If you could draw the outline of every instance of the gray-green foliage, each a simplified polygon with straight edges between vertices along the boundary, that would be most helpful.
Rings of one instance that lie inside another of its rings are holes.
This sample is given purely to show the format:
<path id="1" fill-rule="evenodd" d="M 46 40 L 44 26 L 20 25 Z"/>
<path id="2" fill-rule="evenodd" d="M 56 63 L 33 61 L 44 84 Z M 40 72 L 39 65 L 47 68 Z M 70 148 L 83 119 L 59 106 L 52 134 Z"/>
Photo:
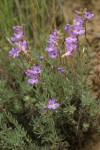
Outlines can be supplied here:
<path id="1" fill-rule="evenodd" d="M 35 147 L 34 143 L 33 145 L 31 140 L 28 136 L 27 133 L 24 128 L 20 125 L 19 124 L 17 121 L 17 120 L 14 119 L 10 113 L 6 113 L 5 109 L 4 112 L 0 114 L 0 148 L 3 150 L 25 150 L 29 149 L 31 150 L 33 146 L 34 147 Z"/>

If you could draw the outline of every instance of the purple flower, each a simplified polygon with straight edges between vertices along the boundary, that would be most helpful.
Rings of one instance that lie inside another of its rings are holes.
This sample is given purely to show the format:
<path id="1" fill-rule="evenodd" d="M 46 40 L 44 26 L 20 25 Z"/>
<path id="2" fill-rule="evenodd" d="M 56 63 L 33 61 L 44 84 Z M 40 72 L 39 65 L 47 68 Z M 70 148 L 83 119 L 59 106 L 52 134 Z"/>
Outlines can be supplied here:
<path id="1" fill-rule="evenodd" d="M 29 68 L 25 73 L 26 75 L 30 77 L 30 79 L 28 79 L 28 83 L 31 84 L 37 84 L 38 82 L 38 76 L 36 76 L 42 72 L 41 65 L 39 66 L 32 66 L 30 70 Z"/>
<path id="2" fill-rule="evenodd" d="M 94 14 L 90 13 L 92 12 L 86 11 L 84 13 L 84 17 L 88 19 L 92 19 L 90 18 L 94 17 Z"/>
<path id="3" fill-rule="evenodd" d="M 57 43 L 59 38 L 60 33 L 57 29 L 54 29 L 53 36 L 54 34 L 55 40 Z"/>
<path id="4" fill-rule="evenodd" d="M 70 33 L 70 37 L 67 37 L 65 40 L 65 44 L 68 51 L 72 51 L 73 50 L 77 48 L 77 40 L 76 35 L 72 30 Z M 69 53 L 70 52 L 68 52 L 68 53 Z"/>
<path id="5" fill-rule="evenodd" d="M 77 48 L 77 41 L 75 42 L 66 43 L 66 47 L 68 51 L 71 51 Z"/>
<path id="6" fill-rule="evenodd" d="M 51 58 L 56 58 L 58 55 L 58 50 L 56 49 L 48 53 L 48 56 Z"/>
<path id="7" fill-rule="evenodd" d="M 43 66 L 40 65 L 38 66 L 34 66 L 32 67 L 33 73 L 34 74 L 40 74 L 42 72 L 42 68 L 41 67 Z"/>
<path id="8" fill-rule="evenodd" d="M 43 109 L 46 110 L 47 108 L 47 106 L 44 106 Z"/>
<path id="9" fill-rule="evenodd" d="M 10 39 L 13 43 L 14 42 L 16 41 L 15 37 L 11 37 Z"/>
<path id="10" fill-rule="evenodd" d="M 77 36 L 72 30 L 70 33 L 70 37 L 72 38 L 76 38 Z"/>
<path id="11" fill-rule="evenodd" d="M 65 73 L 65 70 L 63 68 L 59 67 L 56 69 L 62 73 Z"/>
<path id="12" fill-rule="evenodd" d="M 40 74 L 42 72 L 41 65 L 37 66 L 32 66 L 30 70 L 29 68 L 25 73 L 27 76 L 32 77 L 33 75 Z"/>
<path id="13" fill-rule="evenodd" d="M 73 37 L 67 37 L 65 40 L 67 43 L 76 42 L 77 40 L 76 36 L 75 38 Z"/>
<path id="14" fill-rule="evenodd" d="M 54 29 L 53 35 L 56 36 L 57 36 L 58 33 L 59 35 L 59 31 L 56 29 Z"/>
<path id="15" fill-rule="evenodd" d="M 53 50 L 57 49 L 57 48 L 54 42 L 48 41 L 47 44 L 46 51 L 49 52 L 53 51 Z"/>
<path id="16" fill-rule="evenodd" d="M 56 99 L 54 98 L 50 99 L 48 101 L 48 107 L 47 105 L 48 109 L 56 109 L 61 106 L 60 105 L 59 103 L 56 103 Z"/>
<path id="17" fill-rule="evenodd" d="M 32 77 L 34 75 L 34 71 L 32 69 L 28 69 L 25 73 L 27 76 Z"/>
<path id="18" fill-rule="evenodd" d="M 76 16 L 75 20 L 74 18 L 75 24 L 83 24 L 84 22 L 83 18 L 80 16 Z"/>
<path id="19" fill-rule="evenodd" d="M 56 47 L 55 43 L 51 41 L 47 41 L 47 44 L 46 51 L 50 52 L 54 50 Z"/>
<path id="20" fill-rule="evenodd" d="M 60 32 L 56 29 L 55 29 L 52 35 L 51 33 L 49 36 L 49 41 L 48 39 L 47 44 L 46 51 L 48 52 L 48 56 L 51 58 L 56 58 L 58 53 L 57 47 L 58 43 L 59 36 L 58 36 Z"/>
<path id="21" fill-rule="evenodd" d="M 12 55 L 15 59 L 16 56 L 17 58 L 20 52 L 20 49 L 17 47 L 16 48 L 12 48 L 12 49 L 9 53 L 11 57 Z"/>
<path id="22" fill-rule="evenodd" d="M 14 33 L 14 36 L 13 34 L 14 37 L 11 37 L 11 41 L 12 40 L 17 42 L 21 40 L 25 37 L 24 35 L 19 33 L 19 34 Z"/>
<path id="23" fill-rule="evenodd" d="M 56 35 L 60 32 L 56 29 L 55 28 L 53 34 L 51 34 L 49 35 L 50 39 L 50 41 L 56 43 L 54 42 L 58 42 L 59 36 Z"/>
<path id="24" fill-rule="evenodd" d="M 43 109 L 56 109 L 61 106 L 60 105 L 59 103 L 56 103 L 56 99 L 54 98 L 52 98 L 48 100 L 48 105 L 43 107 Z"/>
<path id="25" fill-rule="evenodd" d="M 72 26 L 70 24 L 66 24 L 66 26 L 64 26 L 64 30 L 67 31 L 71 31 L 72 30 Z"/>
<path id="26" fill-rule="evenodd" d="M 27 48 L 27 44 L 26 41 L 21 42 L 21 41 L 13 43 L 17 46 L 16 47 L 11 49 L 13 50 L 8 53 L 10 53 L 10 57 L 11 56 L 17 57 L 21 51 L 24 51 L 26 54 L 27 50 L 26 52 Z"/>
<path id="27" fill-rule="evenodd" d="M 74 54 L 72 54 L 72 51 L 67 51 L 66 53 L 62 55 L 62 58 L 69 56 L 74 56 Z"/>
<path id="28" fill-rule="evenodd" d="M 25 51 L 27 50 L 27 42 L 24 40 L 21 45 L 22 46 L 22 50 Z"/>
<path id="29" fill-rule="evenodd" d="M 18 44 L 19 47 L 22 51 L 27 52 L 26 49 L 27 51 L 27 42 L 24 40 L 23 42 L 19 41 L 19 42 L 15 44 Z"/>
<path id="30" fill-rule="evenodd" d="M 75 24 L 74 27 L 73 33 L 79 35 L 86 33 L 85 32 L 85 30 L 84 30 L 82 25 L 80 24 Z"/>
<path id="31" fill-rule="evenodd" d="M 14 31 L 20 34 L 23 34 L 23 30 L 22 26 L 14 26 L 13 29 Z"/>
<path id="32" fill-rule="evenodd" d="M 14 26 L 13 29 L 15 33 L 14 33 L 13 37 L 10 38 L 10 39 L 16 47 L 11 49 L 13 50 L 8 53 L 10 53 L 10 57 L 11 56 L 17 57 L 22 50 L 25 54 L 27 51 L 27 43 L 25 39 L 24 41 L 25 37 L 23 29 L 23 27 L 19 26 Z"/>
<path id="33" fill-rule="evenodd" d="M 34 85 L 32 84 L 37 84 L 38 83 L 38 79 L 36 75 L 33 75 L 31 79 L 28 79 L 28 83 Z"/>
<path id="34" fill-rule="evenodd" d="M 39 59 L 41 62 L 44 58 L 44 56 L 40 56 Z"/>
<path id="35" fill-rule="evenodd" d="M 50 40 L 48 40 L 47 43 L 47 47 L 55 47 L 55 43 Z"/>
<path id="36" fill-rule="evenodd" d="M 13 37 L 10 38 L 12 42 L 17 42 L 25 38 L 23 28 L 19 26 L 14 26 L 13 28 L 14 32 L 17 32 L 15 33 L 14 33 Z"/>
<path id="37" fill-rule="evenodd" d="M 57 47 L 48 47 L 47 46 L 46 51 L 51 52 Z"/>

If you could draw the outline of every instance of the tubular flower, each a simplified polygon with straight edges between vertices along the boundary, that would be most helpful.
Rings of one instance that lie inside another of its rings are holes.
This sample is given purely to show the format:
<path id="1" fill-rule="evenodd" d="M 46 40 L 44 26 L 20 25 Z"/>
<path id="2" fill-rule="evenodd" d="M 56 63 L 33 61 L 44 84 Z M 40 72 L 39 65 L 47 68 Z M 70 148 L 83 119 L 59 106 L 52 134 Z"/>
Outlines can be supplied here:
<path id="1" fill-rule="evenodd" d="M 25 53 L 27 53 L 27 43 L 25 39 L 24 30 L 23 32 L 23 27 L 19 26 L 14 26 L 13 28 L 14 32 L 13 37 L 10 38 L 10 39 L 13 43 L 15 46 L 16 47 L 12 48 L 13 49 L 9 52 L 10 56 L 17 57 L 18 57 L 19 53 L 22 51 Z"/>
<path id="2" fill-rule="evenodd" d="M 84 13 L 84 17 L 88 19 L 92 19 L 90 18 L 94 17 L 94 14 L 90 13 L 92 12 L 86 11 Z"/>
<path id="3" fill-rule="evenodd" d="M 49 41 L 48 39 L 47 44 L 46 51 L 48 52 L 48 56 L 51 58 L 56 58 L 58 55 L 58 48 L 57 47 L 59 38 L 58 34 L 59 36 L 59 32 L 56 28 L 53 33 L 54 34 L 50 34 L 49 37 Z"/>
<path id="4" fill-rule="evenodd" d="M 37 84 L 38 82 L 38 74 L 41 74 L 42 70 L 41 66 L 42 67 L 41 65 L 37 66 L 32 66 L 30 70 L 29 68 L 25 73 L 29 78 L 30 76 L 30 79 L 28 79 L 28 83 L 31 84 Z"/>
<path id="5" fill-rule="evenodd" d="M 43 107 L 43 109 L 56 109 L 61 106 L 60 105 L 59 103 L 56 103 L 56 99 L 54 98 L 52 98 L 48 100 L 48 105 Z"/>

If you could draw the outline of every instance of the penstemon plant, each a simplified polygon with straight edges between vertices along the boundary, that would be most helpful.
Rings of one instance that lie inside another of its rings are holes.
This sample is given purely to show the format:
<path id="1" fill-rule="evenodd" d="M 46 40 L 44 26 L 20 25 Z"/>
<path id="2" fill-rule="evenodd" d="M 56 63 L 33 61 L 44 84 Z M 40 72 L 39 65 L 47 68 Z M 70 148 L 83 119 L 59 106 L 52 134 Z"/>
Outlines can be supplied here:
<path id="1" fill-rule="evenodd" d="M 87 37 L 87 23 L 94 15 L 86 9 L 82 12 L 75 10 L 75 18 L 72 25 L 70 24 L 66 24 L 63 32 L 54 29 L 53 34 L 50 34 L 47 43 L 46 50 L 44 51 L 44 55 L 40 56 L 38 61 L 35 61 L 35 58 L 33 59 L 24 30 L 24 25 L 20 26 L 13 26 L 14 35 L 10 39 L 12 45 L 12 49 L 9 53 L 11 57 L 16 58 L 20 57 L 20 55 L 24 58 L 27 63 L 25 72 L 24 76 L 25 86 L 23 90 L 22 85 L 24 83 L 20 83 L 20 93 L 23 91 L 22 100 L 23 104 L 20 108 L 21 111 L 26 110 L 24 111 L 26 118 L 26 124 L 24 124 L 22 120 L 21 123 L 25 128 L 27 132 L 32 140 L 37 146 L 36 150 L 40 149 L 53 150 L 68 149 L 70 150 L 79 148 L 83 141 L 84 141 L 85 133 L 89 133 L 90 129 L 97 128 L 98 122 L 98 116 L 99 108 L 98 101 L 91 97 L 87 83 L 86 85 L 87 79 L 88 71 L 88 50 L 89 44 Z M 29 89 L 28 93 L 23 92 L 27 86 Z M 16 112 L 16 113 L 18 117 L 18 112 Z M 29 79 L 26 81 L 27 77 Z M 23 112 L 21 115 L 23 116 Z"/>

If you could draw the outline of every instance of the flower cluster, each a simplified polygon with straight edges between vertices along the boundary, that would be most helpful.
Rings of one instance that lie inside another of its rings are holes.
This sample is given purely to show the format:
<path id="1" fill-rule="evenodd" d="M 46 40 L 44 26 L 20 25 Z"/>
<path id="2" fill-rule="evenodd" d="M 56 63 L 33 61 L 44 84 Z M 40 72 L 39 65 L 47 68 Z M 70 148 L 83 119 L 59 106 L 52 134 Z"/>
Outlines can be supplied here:
<path id="1" fill-rule="evenodd" d="M 59 32 L 56 28 L 53 33 L 54 34 L 50 34 L 49 37 L 49 41 L 48 39 L 47 44 L 46 51 L 48 52 L 48 56 L 51 58 L 56 58 L 58 54 L 58 50 L 57 45 L 58 47 L 58 42 L 59 36 L 58 37 L 59 33 Z"/>
<path id="2" fill-rule="evenodd" d="M 23 28 L 22 26 L 14 26 L 13 29 L 14 32 L 13 37 L 10 38 L 10 39 L 12 42 L 14 46 L 10 52 L 9 51 L 10 56 L 11 56 L 15 57 L 13 58 L 18 57 L 19 54 L 22 50 L 25 54 L 27 51 L 27 42 L 26 42 L 24 33 Z"/>
<path id="3" fill-rule="evenodd" d="M 37 66 L 32 66 L 30 70 L 29 68 L 25 73 L 29 78 L 30 76 L 30 79 L 28 79 L 28 83 L 34 85 L 32 84 L 37 84 L 39 80 L 38 78 L 38 74 L 41 74 L 42 70 L 41 66 L 42 67 L 41 65 Z"/>
<path id="4" fill-rule="evenodd" d="M 60 105 L 59 103 L 56 103 L 56 99 L 54 98 L 52 98 L 48 100 L 48 105 L 43 107 L 43 109 L 56 109 L 61 106 Z"/>
<path id="5" fill-rule="evenodd" d="M 76 10 L 75 12 L 76 16 L 74 20 L 74 24 L 73 25 L 67 24 L 64 28 L 64 30 L 68 33 L 68 37 L 65 38 L 66 53 L 62 55 L 62 57 L 69 56 L 69 55 L 74 56 L 73 52 L 78 46 L 78 38 L 79 36 L 85 34 L 86 36 L 86 30 L 85 32 L 86 26 L 85 22 L 90 19 L 95 15 L 86 10 L 85 8 L 84 12 L 81 12 Z M 11 51 L 9 52 L 10 56 L 17 57 L 18 57 L 20 52 L 23 51 L 30 60 L 31 62 L 32 58 L 29 54 L 28 56 L 27 50 L 28 48 L 26 38 L 24 34 L 24 31 L 22 26 L 14 26 L 13 29 L 14 32 L 13 37 L 10 38 L 11 42 L 12 40 L 13 47 Z M 55 28 L 53 34 L 50 34 L 49 37 L 49 41 L 48 39 L 47 44 L 46 51 L 48 52 L 48 56 L 51 58 L 56 58 L 58 55 L 58 48 L 59 44 L 58 44 L 60 37 L 60 32 L 56 29 Z M 33 85 L 38 83 L 39 81 L 39 76 L 42 72 L 42 65 L 35 66 L 35 65 L 28 69 L 26 70 L 25 75 L 29 77 L 28 82 L 29 84 Z M 56 109 L 61 106 L 59 105 L 61 104 L 57 103 L 55 98 L 52 98 L 48 100 L 48 102 L 47 106 L 44 106 L 43 109 Z M 64 74 L 66 73 L 64 69 L 60 67 L 57 68 L 57 69 L 60 73 Z M 42 61 L 44 58 L 44 56 L 40 56 L 39 59 L 42 63 Z M 27 58 L 26 56 L 25 58 Z"/>
<path id="6" fill-rule="evenodd" d="M 63 57 L 71 55 L 73 56 L 72 51 L 73 53 L 73 50 L 77 49 L 77 46 L 78 40 L 77 40 L 79 35 L 85 34 L 86 31 L 85 30 L 84 26 L 85 20 L 90 19 L 95 15 L 93 14 L 91 14 L 91 13 L 87 11 L 87 9 L 82 13 L 76 10 L 76 12 L 75 10 L 76 16 L 74 20 L 74 25 L 67 24 L 64 28 L 64 30 L 68 32 L 69 35 L 70 36 L 65 39 L 65 43 L 67 51 L 66 53 L 61 56 Z"/>
<path id="7" fill-rule="evenodd" d="M 57 70 L 62 73 L 65 73 L 65 70 L 63 68 L 59 67 L 58 66 Z"/>

